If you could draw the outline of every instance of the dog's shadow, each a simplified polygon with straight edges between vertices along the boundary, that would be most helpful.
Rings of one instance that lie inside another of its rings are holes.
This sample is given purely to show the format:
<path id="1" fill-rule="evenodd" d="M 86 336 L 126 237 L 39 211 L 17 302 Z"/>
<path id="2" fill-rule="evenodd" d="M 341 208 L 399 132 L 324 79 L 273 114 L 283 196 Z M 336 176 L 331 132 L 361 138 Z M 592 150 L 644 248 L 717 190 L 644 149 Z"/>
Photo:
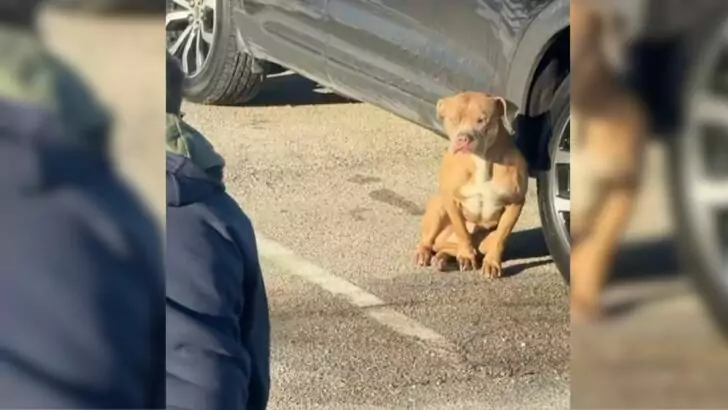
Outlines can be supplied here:
<path id="1" fill-rule="evenodd" d="M 545 265 L 552 263 L 548 249 L 541 228 L 532 228 L 514 232 L 509 236 L 503 256 L 503 260 L 507 261 L 540 258 L 546 258 L 533 261 L 521 261 L 504 267 L 502 277 L 512 277 L 532 268 Z M 454 259 L 450 259 L 443 269 L 444 272 L 451 272 L 459 270 L 457 263 Z M 487 232 L 479 232 L 474 235 L 474 242 L 479 243 L 484 237 Z M 482 259 L 483 255 L 479 255 L 477 260 L 478 264 L 478 269 L 482 264 Z"/>
<path id="2" fill-rule="evenodd" d="M 648 284 L 652 282 L 662 282 L 668 284 L 658 287 L 655 291 L 648 294 L 637 293 L 616 303 L 611 303 L 605 306 L 605 316 L 611 318 L 617 318 L 628 314 L 645 304 L 660 301 L 685 292 L 684 281 L 685 277 L 681 271 L 681 264 L 678 256 L 678 246 L 674 238 L 664 237 L 640 241 L 621 245 L 615 260 L 613 269 L 608 284 L 613 285 L 627 285 Z"/>
<path id="3" fill-rule="evenodd" d="M 609 279 L 611 283 L 629 282 L 640 280 L 666 279 L 674 278 L 680 274 L 680 261 L 678 257 L 679 251 L 675 238 L 669 237 L 657 237 L 634 242 L 621 244 L 614 262 L 613 272 Z"/>

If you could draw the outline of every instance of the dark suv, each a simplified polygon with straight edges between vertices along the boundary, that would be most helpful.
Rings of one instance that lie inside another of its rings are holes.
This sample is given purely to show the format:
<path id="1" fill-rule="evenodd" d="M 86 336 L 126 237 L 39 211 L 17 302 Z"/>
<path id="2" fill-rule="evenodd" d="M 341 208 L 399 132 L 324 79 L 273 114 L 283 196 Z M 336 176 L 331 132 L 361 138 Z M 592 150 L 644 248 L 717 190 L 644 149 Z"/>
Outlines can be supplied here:
<path id="1" fill-rule="evenodd" d="M 373 104 L 442 134 L 435 116 L 435 103 L 439 97 L 465 90 L 480 90 L 503 96 L 518 107 L 517 141 L 538 180 L 539 205 L 546 241 L 559 269 L 568 280 L 570 244 L 568 232 L 570 202 L 569 181 L 569 116 L 570 112 L 569 51 L 569 0 L 306 0 L 167 0 L 167 48 L 181 60 L 186 74 L 185 91 L 187 100 L 211 104 L 242 104 L 254 99 L 273 65 L 286 67 L 340 94 Z"/>

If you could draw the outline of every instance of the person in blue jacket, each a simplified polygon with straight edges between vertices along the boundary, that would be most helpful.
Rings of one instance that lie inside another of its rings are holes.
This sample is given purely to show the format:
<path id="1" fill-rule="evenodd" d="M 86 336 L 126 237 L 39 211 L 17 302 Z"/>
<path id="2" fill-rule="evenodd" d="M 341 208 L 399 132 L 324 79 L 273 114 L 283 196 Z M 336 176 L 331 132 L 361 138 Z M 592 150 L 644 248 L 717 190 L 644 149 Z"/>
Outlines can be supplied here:
<path id="1" fill-rule="evenodd" d="M 152 218 L 111 167 L 108 152 L 110 117 L 77 75 L 46 50 L 34 27 L 36 0 L 2 0 L 0 10 L 0 408 L 118 408 L 133 409 L 164 408 L 164 278 L 161 238 Z"/>
<path id="2" fill-rule="evenodd" d="M 166 354 L 167 376 L 167 409 L 261 410 L 266 408 L 269 392 L 269 317 L 264 283 L 258 258 L 255 234 L 249 219 L 225 190 L 223 179 L 224 162 L 205 138 L 181 118 L 180 110 L 183 75 L 178 61 L 167 53 L 167 96 L 166 167 L 167 211 L 166 228 L 167 350 Z"/>

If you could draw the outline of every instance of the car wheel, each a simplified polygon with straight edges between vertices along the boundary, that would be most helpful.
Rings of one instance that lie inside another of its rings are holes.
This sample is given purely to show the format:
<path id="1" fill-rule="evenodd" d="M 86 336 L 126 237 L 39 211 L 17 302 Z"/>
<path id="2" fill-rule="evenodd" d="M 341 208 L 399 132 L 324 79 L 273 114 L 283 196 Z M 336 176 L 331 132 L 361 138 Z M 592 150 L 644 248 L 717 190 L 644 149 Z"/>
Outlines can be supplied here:
<path id="1" fill-rule="evenodd" d="M 549 165 L 548 170 L 540 172 L 537 176 L 538 203 L 543 232 L 546 244 L 558 269 L 568 284 L 570 280 L 570 253 L 571 247 L 570 226 L 570 80 L 567 76 L 555 93 L 550 110 L 550 117 L 553 132 L 548 145 Z"/>
<path id="2" fill-rule="evenodd" d="M 728 70 L 728 22 L 725 22 L 711 41 L 707 42 L 703 53 L 695 60 L 700 62 L 690 82 L 687 97 L 685 129 L 669 142 L 672 159 L 672 192 L 679 234 L 678 238 L 684 264 L 694 279 L 695 285 L 724 332 L 728 337 L 728 85 L 725 74 Z"/>
<path id="3" fill-rule="evenodd" d="M 243 104 L 253 99 L 258 93 L 265 78 L 264 64 L 260 64 L 251 56 L 239 51 L 232 14 L 231 0 L 167 0 L 166 25 L 167 47 L 171 54 L 179 58 L 185 74 L 184 95 L 190 101 L 206 104 L 233 105 Z"/>

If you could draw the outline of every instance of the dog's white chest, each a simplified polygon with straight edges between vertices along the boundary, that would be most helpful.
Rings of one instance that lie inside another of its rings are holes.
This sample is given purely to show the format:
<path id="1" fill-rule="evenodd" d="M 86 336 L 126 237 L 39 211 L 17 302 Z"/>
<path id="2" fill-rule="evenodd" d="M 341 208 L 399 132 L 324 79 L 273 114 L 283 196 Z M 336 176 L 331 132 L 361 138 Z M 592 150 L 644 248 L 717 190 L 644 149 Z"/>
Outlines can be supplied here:
<path id="1" fill-rule="evenodd" d="M 504 208 L 504 203 L 503 199 L 508 193 L 493 184 L 489 177 L 487 163 L 480 157 L 473 156 L 476 165 L 475 176 L 473 182 L 461 188 L 462 206 L 465 212 L 472 217 L 479 219 L 477 222 L 487 223 L 497 221 L 498 217 Z"/>

